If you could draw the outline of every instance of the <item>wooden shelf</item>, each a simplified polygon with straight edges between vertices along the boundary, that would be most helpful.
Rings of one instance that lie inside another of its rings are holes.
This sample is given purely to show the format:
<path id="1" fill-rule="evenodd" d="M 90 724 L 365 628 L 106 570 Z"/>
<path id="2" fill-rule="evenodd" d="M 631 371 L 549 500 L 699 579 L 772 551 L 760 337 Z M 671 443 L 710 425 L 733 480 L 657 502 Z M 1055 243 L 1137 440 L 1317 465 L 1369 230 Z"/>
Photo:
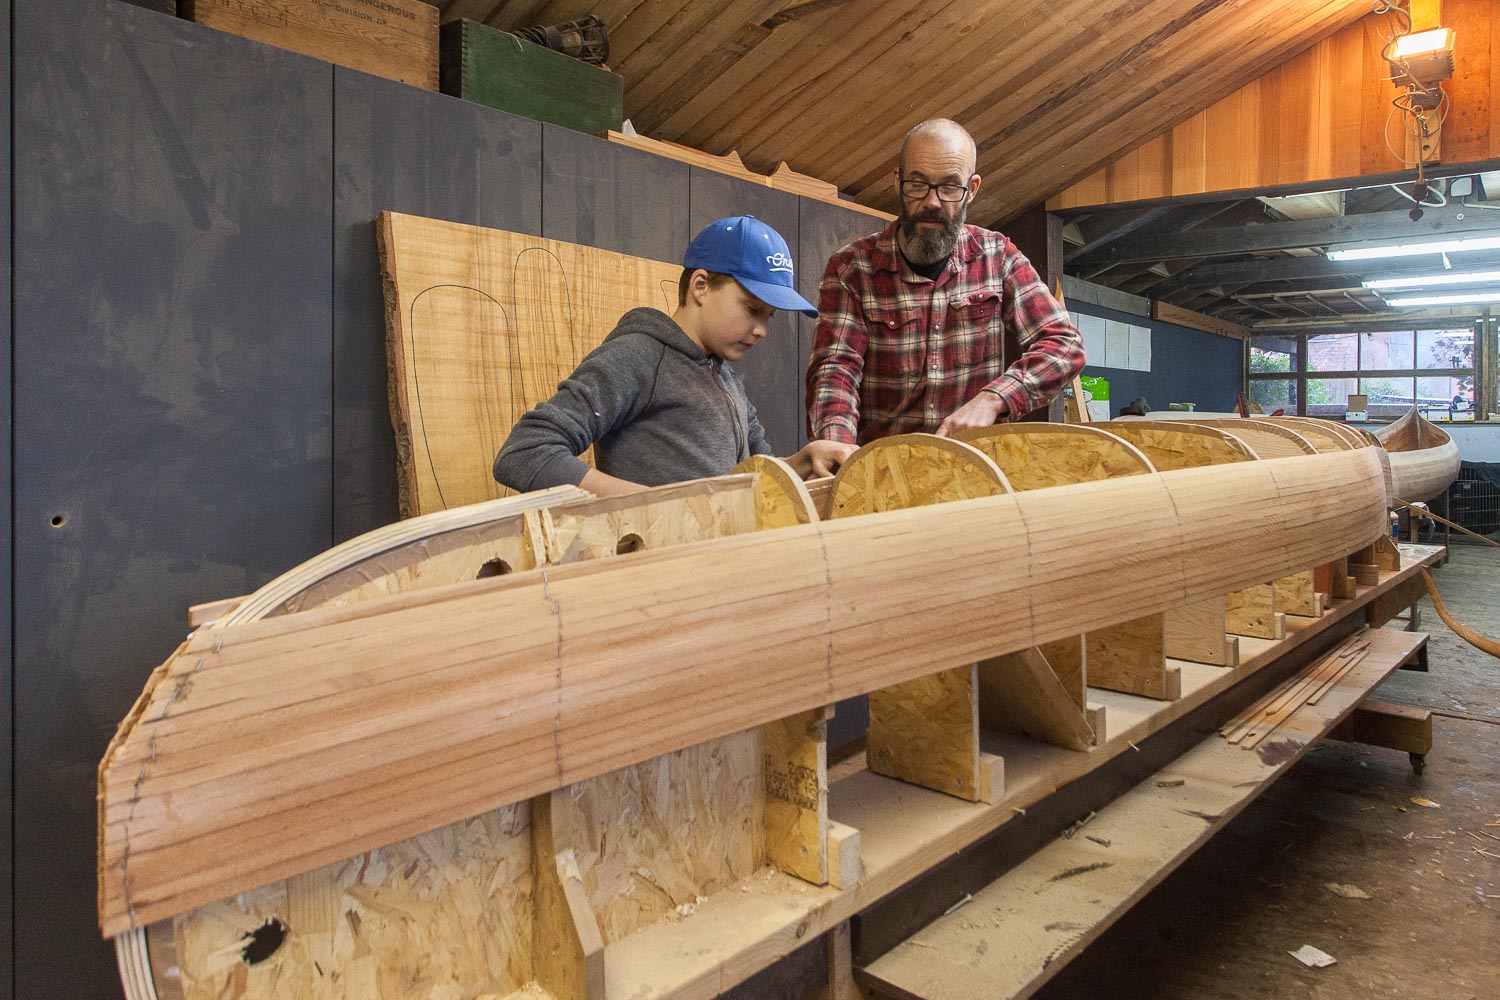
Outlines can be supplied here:
<path id="1" fill-rule="evenodd" d="M 1305 704 L 1276 729 L 1274 745 L 1263 752 L 1233 745 L 1216 733 L 1103 808 L 1088 826 L 1089 837 L 1058 838 L 978 893 L 965 906 L 934 921 L 856 974 L 882 997 L 964 1000 L 975 997 L 1016 998 L 1030 996 L 1286 771 L 1396 669 L 1417 655 L 1426 635 L 1376 629 L 1366 633 L 1370 652 L 1313 704 Z"/>

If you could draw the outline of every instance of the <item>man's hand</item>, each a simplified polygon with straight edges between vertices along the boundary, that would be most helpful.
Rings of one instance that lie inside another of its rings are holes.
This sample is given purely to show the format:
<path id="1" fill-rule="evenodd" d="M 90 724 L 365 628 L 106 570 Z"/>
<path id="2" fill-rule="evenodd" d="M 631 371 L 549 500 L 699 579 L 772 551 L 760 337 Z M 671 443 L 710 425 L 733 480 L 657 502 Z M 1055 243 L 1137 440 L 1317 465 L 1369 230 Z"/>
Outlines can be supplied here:
<path id="1" fill-rule="evenodd" d="M 981 391 L 972 399 L 947 417 L 936 432 L 938 436 L 946 437 L 966 428 L 989 426 L 994 424 L 1008 414 L 1008 409 L 1003 399 L 993 392 Z"/>
<path id="2" fill-rule="evenodd" d="M 811 442 L 798 452 L 786 460 L 796 473 L 804 479 L 819 478 L 833 475 L 839 466 L 857 449 L 855 445 L 827 440 L 818 440 Z"/>

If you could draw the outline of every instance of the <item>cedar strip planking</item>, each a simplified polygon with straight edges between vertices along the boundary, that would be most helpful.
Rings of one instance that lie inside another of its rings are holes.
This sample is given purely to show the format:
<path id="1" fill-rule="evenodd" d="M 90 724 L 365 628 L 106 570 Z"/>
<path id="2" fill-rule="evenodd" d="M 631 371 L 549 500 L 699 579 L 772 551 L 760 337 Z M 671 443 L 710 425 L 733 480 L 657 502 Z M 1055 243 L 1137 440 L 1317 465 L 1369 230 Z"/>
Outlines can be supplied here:
<path id="1" fill-rule="evenodd" d="M 101 768 L 101 924 L 108 935 L 634 762 L 901 681 L 1216 594 L 1344 554 L 1385 530 L 1384 489 L 1374 450 L 1359 450 L 1053 488 L 740 536 L 464 584 L 195 634 L 169 662 Z M 192 713 L 200 657 L 205 671 L 232 672 L 273 689 L 311 669 L 344 668 L 354 699 L 340 711 L 289 727 L 277 711 L 259 713 L 270 741 L 226 741 L 220 763 L 240 778 L 179 788 L 174 754 L 140 767 L 153 739 L 198 724 Z M 395 732 L 435 700 L 461 695 L 488 724 L 426 726 L 417 744 L 396 737 L 376 762 L 372 722 Z M 495 683 L 447 688 L 442 668 L 477 662 L 533 697 L 533 711 L 511 722 L 512 695 Z M 404 666 L 407 709 L 391 713 L 382 697 L 361 701 L 363 673 Z M 1107 589 L 1075 559 L 1080 543 L 1099 553 L 1125 547 Z M 1286 533 L 1286 547 L 1271 546 L 1252 511 L 1263 504 Z M 922 583 L 923 606 L 913 607 L 904 589 L 884 585 L 897 572 Z M 275 748 L 292 741 L 318 749 L 291 767 Z"/>

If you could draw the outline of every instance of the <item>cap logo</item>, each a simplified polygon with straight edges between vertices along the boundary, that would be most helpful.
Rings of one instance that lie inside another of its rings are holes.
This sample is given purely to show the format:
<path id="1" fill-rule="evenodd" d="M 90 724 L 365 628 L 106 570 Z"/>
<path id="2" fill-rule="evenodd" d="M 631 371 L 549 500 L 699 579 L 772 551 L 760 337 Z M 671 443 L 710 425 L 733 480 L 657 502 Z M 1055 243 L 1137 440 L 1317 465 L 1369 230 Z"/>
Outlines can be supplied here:
<path id="1" fill-rule="evenodd" d="M 793 274 L 792 260 L 788 255 L 779 252 L 767 256 L 765 259 L 771 271 L 775 272 L 779 271 L 789 274 Z"/>

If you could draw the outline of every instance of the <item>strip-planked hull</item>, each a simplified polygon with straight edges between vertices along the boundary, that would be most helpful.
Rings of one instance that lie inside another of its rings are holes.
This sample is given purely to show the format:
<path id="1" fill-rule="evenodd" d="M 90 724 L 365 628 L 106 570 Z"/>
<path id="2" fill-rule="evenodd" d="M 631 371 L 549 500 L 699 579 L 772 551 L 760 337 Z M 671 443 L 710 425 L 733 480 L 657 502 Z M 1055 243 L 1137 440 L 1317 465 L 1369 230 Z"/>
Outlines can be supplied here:
<path id="1" fill-rule="evenodd" d="M 1398 420 L 1374 433 L 1390 456 L 1393 496 L 1409 502 L 1429 500 L 1446 490 L 1459 474 L 1461 462 L 1457 446 L 1450 435 L 1418 414 L 1415 408 Z"/>

